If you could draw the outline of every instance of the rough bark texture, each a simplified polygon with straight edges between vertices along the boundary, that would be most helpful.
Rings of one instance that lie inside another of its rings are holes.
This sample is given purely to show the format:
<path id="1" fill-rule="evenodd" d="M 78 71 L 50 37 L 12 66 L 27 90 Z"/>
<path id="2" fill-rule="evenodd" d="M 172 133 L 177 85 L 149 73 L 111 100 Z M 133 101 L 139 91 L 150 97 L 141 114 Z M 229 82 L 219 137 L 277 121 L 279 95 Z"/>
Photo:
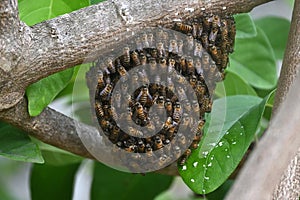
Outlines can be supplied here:
<path id="1" fill-rule="evenodd" d="M 299 135 L 300 129 L 299 124 L 300 118 L 299 114 L 300 110 L 300 96 L 298 87 L 300 83 L 300 45 L 300 0 L 296 0 L 295 3 L 287 47 L 284 58 L 277 91 L 274 108 L 273 117 L 269 128 L 246 164 L 227 198 L 228 199 L 234 199 L 238 196 L 241 199 L 289 199 L 298 200 L 300 195 L 300 163 L 299 159 L 300 155 L 299 149 L 300 145 L 300 139 Z"/>
<path id="2" fill-rule="evenodd" d="M 169 0 L 165 1 L 151 0 L 146 0 L 142 1 L 136 0 L 119 0 L 113 1 L 109 0 L 97 5 L 90 6 L 79 10 L 38 24 L 31 27 L 19 22 L 18 17 L 17 4 L 17 0 L 6 0 L 0 2 L 1 14 L 0 18 L 1 26 L 1 32 L 6 34 L 0 34 L 0 56 L 1 60 L 0 73 L 0 94 L 0 110 L 8 108 L 16 104 L 22 97 L 24 93 L 24 89 L 30 84 L 35 82 L 54 73 L 76 65 L 95 59 L 99 54 L 112 49 L 121 42 L 127 36 L 145 27 L 162 26 L 168 26 L 172 25 L 174 19 L 186 19 L 201 14 L 204 10 L 207 12 L 224 12 L 233 14 L 243 12 L 248 12 L 256 6 L 271 1 L 269 0 L 243 0 L 227 1 L 221 0 L 199 1 L 177 1 Z"/>

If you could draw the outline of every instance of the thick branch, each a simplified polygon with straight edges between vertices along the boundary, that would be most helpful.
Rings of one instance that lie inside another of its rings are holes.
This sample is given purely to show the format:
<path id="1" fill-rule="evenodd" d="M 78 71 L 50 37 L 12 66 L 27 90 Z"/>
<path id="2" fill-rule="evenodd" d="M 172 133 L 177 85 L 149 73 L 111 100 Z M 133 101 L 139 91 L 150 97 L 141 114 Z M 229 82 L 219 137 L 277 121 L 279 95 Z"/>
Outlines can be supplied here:
<path id="1" fill-rule="evenodd" d="M 277 109 L 272 120 L 269 128 L 246 164 L 227 198 L 228 199 L 233 199 L 238 196 L 241 199 L 271 199 L 274 191 L 277 185 L 277 190 L 273 198 L 277 197 L 287 199 L 299 199 L 300 190 L 299 185 L 300 179 L 299 154 L 294 158 L 300 146 L 300 139 L 299 135 L 300 129 L 299 125 L 300 117 L 300 106 L 299 102 L 300 98 L 298 87 L 300 84 L 300 75 L 299 71 L 300 63 L 300 11 L 300 0 L 296 0 L 293 15 L 287 48 L 286 50 L 276 98 L 276 105 Z M 289 172 L 280 180 L 289 163 Z M 292 180 L 286 180 L 288 176 Z M 291 161 L 294 156 L 293 162 Z"/>
<path id="2" fill-rule="evenodd" d="M 92 132 L 96 131 L 95 129 L 70 118 L 50 108 L 46 108 L 39 116 L 35 117 L 30 117 L 27 110 L 27 102 L 24 97 L 17 105 L 3 112 L 0 112 L 0 120 L 6 121 L 15 126 L 27 132 L 31 135 L 39 139 L 44 142 L 84 157 L 93 158 L 86 149 L 82 143 L 79 136 L 78 137 L 77 131 L 81 131 L 88 135 L 92 135 Z"/>
<path id="3" fill-rule="evenodd" d="M 165 1 L 151 0 L 143 0 L 142 2 L 138 0 L 122 0 L 112 1 L 110 0 L 103 3 L 85 8 L 38 24 L 29 29 L 27 26 L 21 26 L 22 30 L 27 30 L 17 34 L 25 38 L 30 38 L 26 44 L 21 43 L 18 48 L 24 51 L 19 56 L 19 61 L 10 63 L 9 79 L 1 76 L 0 83 L 13 90 L 17 91 L 19 95 L 11 95 L 11 99 L 20 99 L 25 89 L 28 85 L 37 81 L 54 73 L 84 62 L 94 60 L 99 54 L 118 47 L 124 38 L 146 27 L 161 26 L 170 27 L 173 23 L 174 18 L 184 20 L 203 13 L 204 8 L 207 13 L 213 12 L 218 13 L 224 12 L 235 14 L 235 13 L 248 12 L 258 5 L 271 1 L 272 0 L 242 0 L 226 1 L 222 0 L 200 1 L 177 1 L 169 0 Z M 2 97 L 12 91 L 0 89 L 0 93 L 5 95 L 0 97 L 0 110 L 11 107 L 17 103 L 17 101 L 9 102 Z M 21 87 L 11 87 L 8 80 L 14 80 L 16 85 Z M 11 55 L 6 55 L 0 54 L 0 57 L 8 57 Z M 10 44 L 7 39 L 6 45 Z"/>

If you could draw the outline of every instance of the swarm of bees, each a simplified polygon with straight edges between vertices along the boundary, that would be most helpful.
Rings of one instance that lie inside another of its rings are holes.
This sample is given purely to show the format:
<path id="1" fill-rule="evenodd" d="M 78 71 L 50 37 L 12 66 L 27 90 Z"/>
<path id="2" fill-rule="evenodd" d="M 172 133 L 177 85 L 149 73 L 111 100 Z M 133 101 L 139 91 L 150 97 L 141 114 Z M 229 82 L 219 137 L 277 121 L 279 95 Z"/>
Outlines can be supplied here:
<path id="1" fill-rule="evenodd" d="M 185 23 L 175 23 L 173 29 L 182 33 L 183 37 L 179 37 L 162 29 L 156 33 L 146 32 L 136 38 L 134 48 L 125 45 L 120 56 L 113 58 L 99 59 L 91 70 L 90 74 L 97 77 L 97 84 L 94 96 L 94 105 L 97 121 L 108 139 L 119 149 L 134 153 L 146 153 L 149 157 L 148 162 L 150 162 L 154 151 L 163 150 L 160 159 L 161 165 L 169 160 L 170 152 L 177 156 L 179 165 L 184 165 L 193 150 L 197 148 L 203 134 L 202 129 L 205 123 L 204 114 L 211 111 L 212 103 L 212 95 L 217 81 L 223 80 L 225 75 L 224 71 L 228 63 L 228 54 L 233 52 L 235 33 L 235 23 L 233 17 L 206 14 L 200 17 L 194 18 Z M 158 130 L 154 136 L 144 136 L 143 131 L 139 130 L 134 124 L 146 128 L 150 131 Z M 170 145 L 176 136 L 183 146 L 189 141 L 190 147 L 183 152 L 181 145 Z M 147 70 L 138 70 L 128 78 L 128 71 L 142 66 L 147 66 Z M 122 131 L 117 122 L 120 118 L 125 121 L 128 128 Z M 199 119 L 193 119 L 187 114 L 191 110 L 199 112 Z M 181 131 L 192 129 L 193 135 L 190 141 Z M 179 84 L 188 81 L 193 91 L 188 91 Z M 156 106 L 158 112 L 150 114 L 151 106 Z M 121 81 L 121 89 L 114 91 L 115 85 Z M 192 93 L 196 94 L 196 100 L 188 101 Z M 121 115 L 115 114 L 120 109 L 128 111 Z M 168 76 L 172 70 L 176 70 L 178 75 Z M 166 113 L 166 120 L 162 123 L 160 117 Z M 129 88 L 133 88 L 133 94 L 128 93 Z M 192 127 L 192 121 L 197 123 L 197 127 Z M 184 128 L 179 132 L 179 125 Z M 88 83 L 90 85 L 94 88 L 94 83 Z M 130 166 L 135 167 L 134 161 Z M 138 82 L 144 83 L 141 87 Z M 179 100 L 184 100 L 184 105 Z M 115 103 L 112 105 L 112 98 Z M 127 105 L 121 102 L 128 102 Z"/>

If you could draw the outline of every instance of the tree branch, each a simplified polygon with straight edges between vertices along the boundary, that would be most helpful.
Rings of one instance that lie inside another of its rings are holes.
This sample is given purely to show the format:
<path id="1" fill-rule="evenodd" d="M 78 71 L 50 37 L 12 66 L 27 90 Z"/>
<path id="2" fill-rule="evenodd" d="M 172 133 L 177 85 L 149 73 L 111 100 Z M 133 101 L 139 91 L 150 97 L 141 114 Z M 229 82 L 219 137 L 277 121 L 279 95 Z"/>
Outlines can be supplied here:
<path id="1" fill-rule="evenodd" d="M 271 1 L 272 0 L 242 0 L 226 1 L 222 0 L 200 1 L 177 1 L 169 0 L 165 1 L 151 0 L 143 0 L 142 2 L 138 0 L 109 0 L 97 5 L 91 6 L 38 24 L 30 28 L 22 23 L 17 30 L 23 30 L 18 33 L 12 34 L 17 43 L 22 38 L 27 42 L 17 45 L 21 52 L 17 54 L 18 61 L 10 62 L 6 71 L 9 76 L 0 76 L 0 82 L 6 89 L 0 88 L 1 97 L 0 98 L 0 110 L 8 108 L 16 104 L 22 97 L 27 86 L 37 81 L 54 73 L 79 64 L 93 60 L 101 54 L 115 47 L 119 44 L 129 35 L 146 27 L 164 26 L 168 27 L 172 26 L 174 18 L 184 20 L 201 14 L 205 8 L 205 12 L 220 13 L 224 12 L 234 14 L 244 12 L 248 12 L 258 5 Z M 5 38 L 0 36 L 0 40 L 6 45 L 10 45 L 12 37 Z M 12 54 L 4 54 L 1 52 L 0 57 L 6 57 L 10 58 Z M 0 66 L 0 73 L 3 74 L 3 66 Z M 3 0 L 0 4 L 4 6 Z M 12 86 L 11 80 L 15 82 Z M 4 98 L 10 94 L 9 98 Z"/>
<path id="2" fill-rule="evenodd" d="M 300 169 L 299 154 L 300 140 L 299 135 L 300 129 L 299 125 L 300 117 L 300 106 L 299 102 L 300 98 L 300 94 L 298 88 L 300 84 L 300 75 L 299 71 L 300 63 L 300 10 L 300 0 L 296 0 L 294 8 L 293 15 L 287 48 L 285 54 L 275 102 L 276 111 L 271 121 L 269 128 L 246 164 L 242 170 L 232 189 L 226 199 L 233 199 L 238 196 L 241 199 L 271 199 L 272 197 L 276 199 L 298 199 L 300 192 Z M 290 164 L 288 173 L 280 180 L 284 172 Z M 273 194 L 277 185 L 277 191 Z M 294 157 L 298 152 L 298 156 Z M 294 156 L 293 162 L 291 161 Z"/>

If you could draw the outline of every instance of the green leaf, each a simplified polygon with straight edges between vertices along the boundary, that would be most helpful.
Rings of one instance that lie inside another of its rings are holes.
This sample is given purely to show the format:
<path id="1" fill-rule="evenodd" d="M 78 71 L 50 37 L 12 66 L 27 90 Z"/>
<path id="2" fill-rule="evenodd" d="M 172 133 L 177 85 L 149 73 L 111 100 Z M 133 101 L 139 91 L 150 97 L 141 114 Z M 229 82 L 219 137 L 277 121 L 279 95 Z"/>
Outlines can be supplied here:
<path id="1" fill-rule="evenodd" d="M 56 166 L 71 164 L 76 163 L 80 163 L 83 159 L 83 158 L 79 156 L 53 146 L 42 142 L 41 141 L 34 138 L 32 138 L 32 141 L 36 143 L 39 147 L 41 151 L 46 164 L 48 164 Z"/>
<path id="2" fill-rule="evenodd" d="M 213 191 L 221 185 L 230 175 L 235 169 L 244 155 L 253 140 L 263 112 L 267 99 L 261 100 L 259 97 L 242 95 L 240 96 L 234 96 L 218 99 L 215 102 L 210 116 L 207 121 L 204 131 L 205 134 L 201 140 L 199 148 L 195 150 L 187 161 L 186 165 L 178 167 L 180 175 L 181 175 L 185 183 L 195 192 L 201 194 L 205 194 Z M 225 120 L 221 118 L 225 116 Z"/>
<path id="3" fill-rule="evenodd" d="M 244 39 L 236 39 L 235 52 L 231 55 L 230 60 L 230 66 L 228 70 L 236 73 L 250 84 L 255 87 L 263 89 L 273 89 L 277 82 L 276 61 L 273 50 L 270 44 L 268 39 L 264 33 L 261 29 L 257 27 L 257 36 L 252 38 Z"/>
<path id="4" fill-rule="evenodd" d="M 19 3 L 18 8 L 19 6 L 20 19 L 30 26 L 35 24 L 55 17 L 60 15 L 74 11 L 87 6 L 89 5 L 89 0 L 44 0 L 40 1 L 32 0 L 19 0 Z"/>
<path id="5" fill-rule="evenodd" d="M 232 72 L 227 72 L 226 75 L 225 80 L 222 82 L 217 83 L 216 89 L 215 91 L 215 95 L 219 97 L 229 96 L 238 95 L 250 95 L 257 96 L 257 95 L 254 89 L 245 81 L 242 78 L 236 74 Z"/>
<path id="6" fill-rule="evenodd" d="M 169 187 L 174 177 L 152 173 L 148 173 L 144 175 L 140 174 L 134 174 L 126 173 L 114 170 L 99 163 L 95 163 L 94 174 L 94 178 L 92 183 L 91 200 L 107 199 L 111 199 L 130 200 L 135 199 L 152 200 L 157 195 Z"/>
<path id="7" fill-rule="evenodd" d="M 40 165 L 36 164 L 32 167 L 30 180 L 31 196 L 31 200 L 51 200 L 55 199 L 72 200 L 74 180 L 77 170 L 80 164 L 74 164 L 58 166 L 46 165 Z"/>
<path id="8" fill-rule="evenodd" d="M 10 125 L 0 122 L 0 155 L 7 158 L 18 161 L 32 162 L 39 163 L 43 163 L 44 161 L 41 155 L 41 153 L 38 146 L 32 142 L 26 133 Z"/>
<path id="9" fill-rule="evenodd" d="M 236 38 L 248 38 L 255 37 L 257 34 L 256 28 L 254 23 L 250 15 L 248 14 L 239 14 L 234 16 L 236 23 Z"/>
<path id="10" fill-rule="evenodd" d="M 255 24 L 264 31 L 264 32 L 268 38 L 274 51 L 275 55 L 277 59 L 281 59 L 283 58 L 288 38 L 288 34 L 290 29 L 290 22 L 286 19 L 278 17 L 270 16 L 255 20 Z"/>
<path id="11" fill-rule="evenodd" d="M 26 92 L 26 93 L 28 100 L 28 109 L 30 116 L 35 116 L 39 115 L 48 104 L 51 103 L 56 96 L 61 90 L 65 88 L 65 87 L 71 79 L 73 74 L 73 69 L 68 69 L 59 73 L 56 73 L 33 84 L 27 87 Z"/>

